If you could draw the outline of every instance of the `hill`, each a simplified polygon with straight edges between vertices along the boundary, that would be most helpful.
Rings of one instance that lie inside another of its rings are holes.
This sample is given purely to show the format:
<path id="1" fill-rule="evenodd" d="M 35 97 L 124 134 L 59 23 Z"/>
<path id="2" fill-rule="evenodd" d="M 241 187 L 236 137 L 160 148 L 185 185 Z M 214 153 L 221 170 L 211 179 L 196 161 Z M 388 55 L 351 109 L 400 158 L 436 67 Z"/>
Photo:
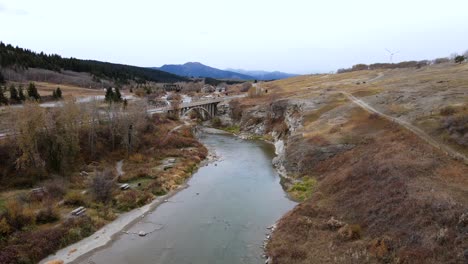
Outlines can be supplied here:
<path id="1" fill-rule="evenodd" d="M 73 58 L 63 58 L 59 55 L 53 54 L 37 53 L 30 50 L 12 46 L 0 42 L 0 66 L 3 68 L 21 69 L 36 68 L 49 70 L 57 72 L 64 70 L 89 73 L 98 78 L 107 78 L 120 83 L 127 83 L 131 80 L 141 83 L 148 81 L 159 82 L 172 82 L 185 81 L 188 79 L 176 75 L 155 69 L 105 62 L 93 60 L 84 60 Z"/>
<path id="2" fill-rule="evenodd" d="M 274 162 L 286 176 L 282 181 L 290 196 L 302 202 L 278 222 L 265 251 L 273 263 L 467 263 L 468 233 L 468 168 L 465 164 L 468 160 L 468 64 L 448 63 L 412 67 L 356 70 L 338 74 L 323 74 L 302 76 L 256 85 L 266 93 L 231 102 L 232 118 L 238 123 L 240 132 L 276 140 L 279 152 Z"/>
<path id="3" fill-rule="evenodd" d="M 252 76 L 234 72 L 222 70 L 208 66 L 202 64 L 198 62 L 189 62 L 182 65 L 164 65 L 159 68 L 155 67 L 152 69 L 157 69 L 174 74 L 182 76 L 191 77 L 206 77 L 218 79 L 226 79 L 247 80 L 251 80 L 256 79 Z"/>
<path id="4" fill-rule="evenodd" d="M 234 72 L 251 76 L 258 80 L 278 80 L 298 76 L 298 74 L 294 74 L 286 73 L 278 71 L 269 72 L 267 71 L 262 71 L 258 70 L 256 71 L 252 71 L 240 69 L 229 69 L 231 68 L 225 70 L 229 71 Z"/>

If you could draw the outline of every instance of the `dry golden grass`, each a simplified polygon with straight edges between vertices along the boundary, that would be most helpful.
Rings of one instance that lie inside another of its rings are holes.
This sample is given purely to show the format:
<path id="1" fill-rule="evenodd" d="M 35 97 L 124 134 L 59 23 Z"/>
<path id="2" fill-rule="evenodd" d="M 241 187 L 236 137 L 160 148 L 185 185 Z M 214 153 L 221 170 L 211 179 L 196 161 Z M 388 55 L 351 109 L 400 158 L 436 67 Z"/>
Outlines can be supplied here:
<path id="1" fill-rule="evenodd" d="M 64 98 L 77 97 L 94 96 L 98 96 L 106 94 L 103 90 L 99 89 L 91 89 L 75 86 L 62 84 L 58 84 L 42 82 L 35 82 L 36 88 L 37 86 L 38 91 L 41 96 L 52 95 L 52 91 L 57 89 L 59 86 L 62 91 Z M 29 83 L 15 83 L 15 86 L 22 85 L 24 89 L 27 89 Z"/>
<path id="2" fill-rule="evenodd" d="M 433 242 L 438 231 L 434 226 L 447 226 L 450 232 L 460 232 L 457 226 L 460 215 L 468 209 L 468 184 L 462 175 L 467 175 L 468 171 L 467 167 L 450 159 L 431 147 L 425 144 L 413 134 L 383 119 L 371 117 L 356 109 L 351 115 L 345 128 L 349 126 L 349 131 L 336 133 L 351 133 L 370 138 L 371 143 L 365 142 L 359 144 L 353 149 L 318 163 L 312 170 L 315 174 L 319 175 L 317 186 L 311 199 L 301 204 L 282 219 L 266 251 L 274 258 L 274 263 L 372 263 L 400 261 L 407 263 L 455 263 L 464 257 L 460 255 L 467 242 L 461 243 L 453 236 L 443 238 L 443 245 Z M 330 230 L 323 225 L 333 216 L 356 228 L 339 231 Z M 305 254 L 295 254 L 293 248 L 306 249 Z M 322 140 L 303 139 L 311 144 L 320 144 Z M 412 240 L 416 234 L 418 237 L 417 241 Z"/>

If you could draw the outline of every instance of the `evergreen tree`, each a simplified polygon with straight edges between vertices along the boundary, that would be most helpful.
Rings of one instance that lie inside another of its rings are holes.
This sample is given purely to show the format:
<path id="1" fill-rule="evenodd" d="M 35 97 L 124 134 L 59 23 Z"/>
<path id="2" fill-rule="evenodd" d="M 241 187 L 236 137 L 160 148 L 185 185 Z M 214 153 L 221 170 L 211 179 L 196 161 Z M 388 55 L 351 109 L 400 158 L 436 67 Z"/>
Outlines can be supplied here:
<path id="1" fill-rule="evenodd" d="M 106 89 L 105 100 L 105 101 L 109 102 L 112 102 L 114 97 L 114 93 L 112 89 L 112 87 L 111 89 L 110 87 Z"/>
<path id="2" fill-rule="evenodd" d="M 26 99 L 25 95 L 24 94 L 23 87 L 20 85 L 18 88 L 18 94 L 19 94 L 18 96 L 20 101 L 25 101 Z"/>
<path id="3" fill-rule="evenodd" d="M 8 100 L 4 94 L 4 90 L 0 85 L 0 105 L 4 104 L 6 105 L 8 104 Z"/>
<path id="4" fill-rule="evenodd" d="M 116 102 L 121 102 L 122 100 L 122 98 L 119 88 L 115 88 L 115 91 L 113 101 Z"/>
<path id="5" fill-rule="evenodd" d="M 36 100 L 39 100 L 40 98 L 40 96 L 34 83 L 31 82 L 29 85 L 27 92 L 28 92 L 28 97 L 32 98 Z"/>
<path id="6" fill-rule="evenodd" d="M 19 101 L 18 92 L 13 84 L 12 84 L 9 89 L 10 97 L 11 100 L 15 101 Z"/>
<path id="7" fill-rule="evenodd" d="M 62 92 L 59 86 L 56 90 L 56 95 L 58 99 L 62 99 Z"/>
<path id="8" fill-rule="evenodd" d="M 4 84 L 5 83 L 5 79 L 2 73 L 0 71 L 0 84 Z"/>
<path id="9" fill-rule="evenodd" d="M 456 56 L 454 60 L 456 61 L 454 62 L 461 64 L 464 60 L 465 62 L 465 57 L 461 55 L 460 56 Z"/>

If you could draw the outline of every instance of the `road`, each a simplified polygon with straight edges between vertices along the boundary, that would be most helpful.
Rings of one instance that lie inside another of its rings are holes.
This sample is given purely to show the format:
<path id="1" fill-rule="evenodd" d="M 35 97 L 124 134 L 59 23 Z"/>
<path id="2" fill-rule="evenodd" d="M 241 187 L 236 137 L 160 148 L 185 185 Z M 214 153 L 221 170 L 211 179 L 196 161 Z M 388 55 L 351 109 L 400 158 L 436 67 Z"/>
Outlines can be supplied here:
<path id="1" fill-rule="evenodd" d="M 381 112 L 376 109 L 363 101 L 350 94 L 346 92 L 340 92 L 345 96 L 354 103 L 358 105 L 368 112 L 377 114 L 382 117 L 386 118 L 386 119 L 399 124 L 415 134 L 417 136 L 425 141 L 434 147 L 443 151 L 448 155 L 458 160 L 461 160 L 468 164 L 468 157 L 461 153 L 455 150 L 450 147 L 435 140 L 425 132 L 419 128 L 406 121 L 389 115 Z"/>

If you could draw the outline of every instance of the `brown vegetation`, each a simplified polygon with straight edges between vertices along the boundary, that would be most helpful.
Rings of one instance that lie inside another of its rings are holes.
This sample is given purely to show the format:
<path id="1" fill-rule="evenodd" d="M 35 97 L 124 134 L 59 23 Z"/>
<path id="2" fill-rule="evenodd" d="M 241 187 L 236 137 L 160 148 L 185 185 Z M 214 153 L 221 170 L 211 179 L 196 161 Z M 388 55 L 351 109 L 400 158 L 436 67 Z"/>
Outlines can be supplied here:
<path id="1" fill-rule="evenodd" d="M 452 161 L 441 153 L 424 144 L 416 136 L 389 123 L 385 126 L 377 125 L 380 129 L 376 135 L 375 130 L 371 130 L 372 134 L 368 134 L 369 140 L 361 142 L 351 149 L 322 160 L 297 164 L 301 168 L 306 165 L 307 169 L 301 171 L 318 175 L 318 185 L 311 198 L 284 217 L 268 246 L 268 252 L 276 263 L 372 263 L 376 262 L 393 263 L 461 263 L 464 259 L 463 250 L 468 246 L 464 227 L 460 223 L 464 213 L 468 212 L 467 181 L 461 176 L 467 174 L 467 168 Z M 383 121 L 369 118 L 354 125 L 354 131 L 362 131 L 377 122 Z M 341 228 L 332 230 L 324 227 L 332 216 L 342 221 Z M 306 252 L 306 257 L 297 258 L 293 248 L 300 248 Z M 308 143 L 316 145 L 316 139 Z M 449 167 L 451 172 L 447 175 Z"/>
<path id="2" fill-rule="evenodd" d="M 14 127 L 16 134 L 14 140 L 0 142 L 0 181 L 2 188 L 0 195 L 0 263 L 35 263 L 60 248 L 88 236 L 121 213 L 141 206 L 153 200 L 155 195 L 162 195 L 184 182 L 191 174 L 201 160 L 205 158 L 207 150 L 195 140 L 189 128 L 184 128 L 172 131 L 179 123 L 161 115 L 147 116 L 144 107 L 130 104 L 125 108 L 118 104 L 112 104 L 103 107 L 95 102 L 83 105 L 66 101 L 63 107 L 45 109 L 34 103 L 28 103 L 22 108 L 16 109 Z M 177 157 L 177 161 L 169 171 L 156 169 L 166 157 Z M 115 163 L 119 160 L 124 160 L 125 174 L 118 178 L 114 172 Z M 87 209 L 83 216 L 71 216 L 69 212 L 82 205 Z M 117 188 L 118 182 L 131 184 L 131 189 L 123 191 Z M 15 190 L 19 185 L 25 190 Z M 40 187 L 33 190 L 24 187 Z"/>

